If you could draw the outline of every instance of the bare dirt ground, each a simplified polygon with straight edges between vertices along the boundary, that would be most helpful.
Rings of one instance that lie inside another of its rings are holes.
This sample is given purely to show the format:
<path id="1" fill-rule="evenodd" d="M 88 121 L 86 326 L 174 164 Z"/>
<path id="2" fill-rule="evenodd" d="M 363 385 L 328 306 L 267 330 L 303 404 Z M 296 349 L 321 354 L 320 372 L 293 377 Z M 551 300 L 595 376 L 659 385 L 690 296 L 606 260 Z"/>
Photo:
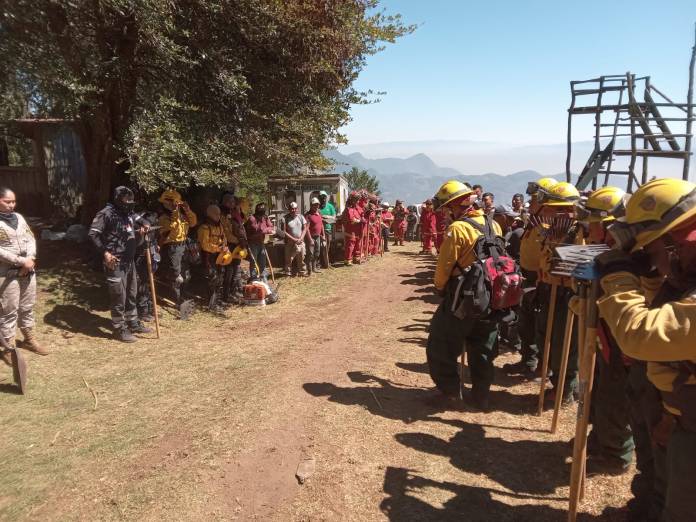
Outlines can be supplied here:
<path id="1" fill-rule="evenodd" d="M 281 303 L 268 307 L 235 309 L 224 318 L 198 312 L 190 322 L 181 322 L 164 312 L 162 340 L 144 339 L 131 346 L 109 340 L 105 295 L 100 289 L 100 277 L 77 262 L 49 267 L 41 275 L 40 332 L 54 352 L 47 357 L 30 356 L 30 393 L 24 397 L 13 395 L 9 371 L 0 372 L 0 400 L 3 428 L 0 434 L 0 520 L 130 519 L 147 520 L 386 520 L 547 521 L 564 520 L 567 505 L 570 441 L 574 428 L 575 409 L 564 410 L 558 435 L 549 435 L 550 413 L 533 416 L 537 385 L 497 375 L 492 398 L 493 413 L 438 411 L 426 403 L 432 392 L 424 352 L 428 323 L 438 301 L 430 291 L 434 258 L 419 255 L 414 243 L 358 267 L 333 269 L 306 280 L 289 280 L 281 284 Z M 617 509 L 628 499 L 630 478 L 589 478 L 581 520 L 621 520 Z M 315 460 L 316 472 L 301 486 L 294 475 L 299 461 Z M 514 360 L 514 355 L 500 355 L 495 365 Z"/>

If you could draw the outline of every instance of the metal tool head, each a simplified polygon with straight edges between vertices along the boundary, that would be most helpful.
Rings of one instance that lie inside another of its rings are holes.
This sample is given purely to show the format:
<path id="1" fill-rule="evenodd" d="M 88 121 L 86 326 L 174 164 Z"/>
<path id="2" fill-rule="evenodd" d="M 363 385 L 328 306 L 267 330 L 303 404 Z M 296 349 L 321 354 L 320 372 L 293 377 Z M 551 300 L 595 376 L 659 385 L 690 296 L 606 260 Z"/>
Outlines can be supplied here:
<path id="1" fill-rule="evenodd" d="M 192 299 L 188 299 L 181 302 L 179 306 L 179 320 L 188 320 L 193 313 L 195 308 L 195 304 Z"/>
<path id="2" fill-rule="evenodd" d="M 18 385 L 20 394 L 25 394 L 27 387 L 27 366 L 26 361 L 20 351 L 14 348 L 11 352 L 11 357 L 14 382 Z"/>

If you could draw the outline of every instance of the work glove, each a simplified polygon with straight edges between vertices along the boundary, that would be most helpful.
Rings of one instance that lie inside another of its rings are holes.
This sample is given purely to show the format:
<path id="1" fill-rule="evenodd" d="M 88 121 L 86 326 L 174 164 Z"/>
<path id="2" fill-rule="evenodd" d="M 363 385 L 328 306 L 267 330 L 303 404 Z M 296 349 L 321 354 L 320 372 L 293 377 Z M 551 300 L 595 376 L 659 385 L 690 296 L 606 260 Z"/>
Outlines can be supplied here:
<path id="1" fill-rule="evenodd" d="M 599 255 L 595 259 L 595 266 L 599 276 L 601 278 L 613 273 L 622 272 L 628 272 L 638 277 L 646 276 L 651 272 L 652 268 L 649 255 L 641 250 L 635 253 L 630 254 L 618 249 L 613 249 Z"/>

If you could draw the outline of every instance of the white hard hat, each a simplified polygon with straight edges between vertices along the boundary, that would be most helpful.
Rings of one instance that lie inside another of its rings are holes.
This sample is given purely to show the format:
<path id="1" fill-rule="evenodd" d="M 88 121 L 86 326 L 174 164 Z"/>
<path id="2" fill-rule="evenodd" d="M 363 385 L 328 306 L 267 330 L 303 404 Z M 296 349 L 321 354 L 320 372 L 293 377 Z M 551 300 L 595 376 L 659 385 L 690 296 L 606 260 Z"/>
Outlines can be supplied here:
<path id="1" fill-rule="evenodd" d="M 312 205 L 316 204 L 320 204 L 320 202 L 318 198 L 314 197 L 311 199 L 311 203 Z"/>
<path id="2" fill-rule="evenodd" d="M 382 207 L 390 207 L 391 205 L 387 201 L 383 201 L 385 202 L 382 202 Z"/>
<path id="3" fill-rule="evenodd" d="M 290 202 L 289 207 L 290 208 L 296 208 L 298 207 L 297 203 L 293 201 L 294 202 Z"/>

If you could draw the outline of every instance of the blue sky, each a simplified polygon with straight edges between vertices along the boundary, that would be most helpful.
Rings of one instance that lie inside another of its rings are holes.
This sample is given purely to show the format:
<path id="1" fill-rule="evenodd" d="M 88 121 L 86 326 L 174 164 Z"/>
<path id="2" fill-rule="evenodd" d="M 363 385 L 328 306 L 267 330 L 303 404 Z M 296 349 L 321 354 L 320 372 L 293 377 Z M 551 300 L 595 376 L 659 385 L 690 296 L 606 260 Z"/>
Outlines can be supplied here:
<path id="1" fill-rule="evenodd" d="M 406 23 L 420 24 L 415 33 L 405 37 L 370 59 L 356 85 L 361 90 L 387 91 L 379 104 L 353 107 L 353 122 L 343 129 L 352 144 L 414 140 L 470 140 L 528 144 L 560 143 L 565 141 L 567 110 L 570 101 L 569 81 L 592 78 L 604 74 L 621 74 L 627 71 L 651 75 L 653 83 L 676 101 L 686 101 L 688 67 L 696 18 L 696 0 L 603 0 L 587 0 L 580 2 L 536 0 L 525 1 L 501 0 L 478 1 L 434 0 L 384 0 L 380 3 L 391 13 L 401 13 Z M 589 139 L 590 121 L 580 126 L 574 139 Z"/>

